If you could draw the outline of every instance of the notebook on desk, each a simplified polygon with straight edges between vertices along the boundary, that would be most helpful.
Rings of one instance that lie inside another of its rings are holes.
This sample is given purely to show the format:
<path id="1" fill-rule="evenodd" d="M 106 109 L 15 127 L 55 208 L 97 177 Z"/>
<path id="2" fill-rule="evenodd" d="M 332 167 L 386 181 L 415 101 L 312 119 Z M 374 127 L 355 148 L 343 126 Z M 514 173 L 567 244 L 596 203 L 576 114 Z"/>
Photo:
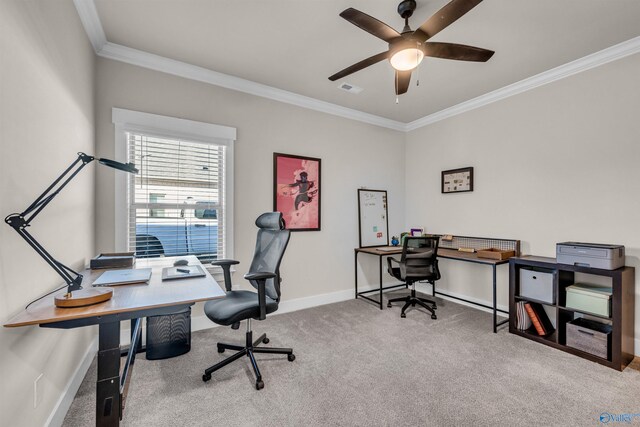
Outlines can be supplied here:
<path id="1" fill-rule="evenodd" d="M 399 247 L 400 246 L 389 246 L 387 247 L 380 247 L 376 248 L 377 250 L 384 251 L 395 251 L 403 248 Z"/>
<path id="2" fill-rule="evenodd" d="M 93 286 L 112 286 L 147 282 L 151 279 L 152 269 L 150 268 L 144 268 L 140 269 L 112 270 L 105 272 L 93 282 Z"/>
<path id="3" fill-rule="evenodd" d="M 200 265 L 189 265 L 185 266 L 179 266 L 169 267 L 163 268 L 162 273 L 162 280 L 164 281 L 169 280 L 191 278 L 204 277 L 207 275 L 206 274 Z"/>

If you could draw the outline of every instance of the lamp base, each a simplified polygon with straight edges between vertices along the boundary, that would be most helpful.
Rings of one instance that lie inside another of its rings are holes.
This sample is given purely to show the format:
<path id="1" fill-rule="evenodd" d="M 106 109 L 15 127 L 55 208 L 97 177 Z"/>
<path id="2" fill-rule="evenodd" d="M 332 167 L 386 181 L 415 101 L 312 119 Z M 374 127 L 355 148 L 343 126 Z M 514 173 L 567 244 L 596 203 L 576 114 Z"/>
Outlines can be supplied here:
<path id="1" fill-rule="evenodd" d="M 73 293 L 60 295 L 55 297 L 55 305 L 60 308 L 70 308 L 86 306 L 97 304 L 111 299 L 113 295 L 113 289 L 109 288 L 101 288 L 99 289 L 84 289 L 72 292 Z"/>

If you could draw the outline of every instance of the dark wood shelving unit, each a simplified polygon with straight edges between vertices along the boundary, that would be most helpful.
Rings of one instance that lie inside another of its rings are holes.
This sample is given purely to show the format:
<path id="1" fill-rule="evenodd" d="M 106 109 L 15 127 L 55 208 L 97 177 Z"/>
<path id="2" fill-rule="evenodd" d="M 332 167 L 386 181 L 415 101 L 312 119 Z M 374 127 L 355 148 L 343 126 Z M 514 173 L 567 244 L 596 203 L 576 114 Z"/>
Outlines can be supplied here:
<path id="1" fill-rule="evenodd" d="M 558 305 L 559 310 L 568 312 L 572 312 L 581 314 L 585 315 L 602 320 L 608 321 L 612 321 L 612 317 L 610 315 L 609 317 L 576 309 L 559 306 Z"/>
<path id="2" fill-rule="evenodd" d="M 555 304 L 551 304 L 545 301 L 535 299 L 516 295 L 515 298 L 517 301 L 521 301 L 530 302 L 536 303 L 549 306 L 551 307 L 555 307 L 556 306 Z"/>
<path id="3" fill-rule="evenodd" d="M 634 317 L 635 295 L 635 268 L 626 266 L 615 270 L 607 270 L 562 264 L 558 264 L 554 258 L 533 256 L 510 258 L 509 265 L 510 270 L 509 289 L 509 313 L 516 313 L 516 302 L 521 301 L 535 302 L 551 308 L 555 312 L 556 330 L 548 336 L 539 336 L 533 328 L 523 331 L 517 329 L 515 316 L 511 314 L 509 322 L 509 332 L 621 371 L 630 363 L 634 356 Z M 580 273 L 611 278 L 612 289 L 611 306 L 611 315 L 608 317 L 566 307 L 566 287 L 575 284 L 575 273 Z M 605 359 L 566 345 L 566 324 L 574 319 L 577 315 L 583 315 L 598 321 L 609 323 L 612 327 L 609 357 Z M 554 281 L 555 304 L 520 296 L 520 269 L 533 267 L 544 269 L 556 273 Z"/>

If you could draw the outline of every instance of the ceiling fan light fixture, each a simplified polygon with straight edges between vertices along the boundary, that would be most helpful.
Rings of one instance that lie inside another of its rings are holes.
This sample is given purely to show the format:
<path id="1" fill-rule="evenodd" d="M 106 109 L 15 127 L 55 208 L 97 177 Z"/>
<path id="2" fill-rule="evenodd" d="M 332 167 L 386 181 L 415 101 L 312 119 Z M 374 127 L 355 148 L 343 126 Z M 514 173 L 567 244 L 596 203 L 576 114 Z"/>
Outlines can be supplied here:
<path id="1" fill-rule="evenodd" d="M 420 64 L 424 57 L 424 54 L 422 50 L 416 47 L 409 47 L 396 52 L 391 56 L 389 60 L 393 68 L 399 71 L 406 71 L 411 70 L 415 68 Z"/>

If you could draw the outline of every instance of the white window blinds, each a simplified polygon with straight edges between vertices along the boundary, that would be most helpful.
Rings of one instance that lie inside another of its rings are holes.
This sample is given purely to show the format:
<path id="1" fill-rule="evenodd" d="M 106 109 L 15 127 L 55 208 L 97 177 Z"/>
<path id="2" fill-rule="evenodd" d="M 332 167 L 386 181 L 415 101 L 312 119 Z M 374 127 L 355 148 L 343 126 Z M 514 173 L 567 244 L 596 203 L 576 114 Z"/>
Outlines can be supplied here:
<path id="1" fill-rule="evenodd" d="M 175 256 L 196 255 L 202 262 L 224 257 L 225 239 L 224 219 L 225 215 L 224 191 L 225 146 L 216 144 L 182 140 L 131 132 L 126 132 L 128 160 L 134 162 L 139 170 L 139 175 L 128 175 L 128 219 L 127 238 L 129 250 L 134 251 L 138 257 Z"/>

